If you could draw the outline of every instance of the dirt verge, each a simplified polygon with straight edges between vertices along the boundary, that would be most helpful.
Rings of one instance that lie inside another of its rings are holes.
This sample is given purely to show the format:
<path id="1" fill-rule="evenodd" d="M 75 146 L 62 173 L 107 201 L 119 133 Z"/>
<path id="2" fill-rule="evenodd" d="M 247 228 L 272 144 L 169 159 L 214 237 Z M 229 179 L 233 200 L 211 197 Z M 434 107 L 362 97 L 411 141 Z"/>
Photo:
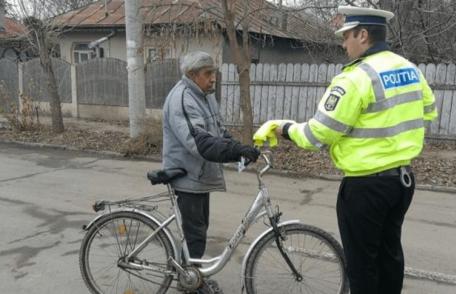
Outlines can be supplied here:
<path id="1" fill-rule="evenodd" d="M 56 145 L 63 145 L 82 150 L 109 151 L 120 153 L 127 157 L 132 156 L 142 156 L 153 155 L 157 158 L 161 153 L 161 133 L 156 130 L 162 127 L 157 125 L 149 127 L 147 133 L 135 140 L 130 140 L 127 123 L 121 122 L 87 121 L 70 119 L 65 122 L 66 131 L 61 134 L 53 134 L 48 126 L 43 126 L 35 130 L 18 132 L 6 127 L 0 128 L 0 140 L 40 143 Z M 412 165 L 419 184 L 456 187 L 456 141 L 433 141 L 427 143 L 421 155 L 413 161 Z M 326 151 L 314 152 L 309 152 L 298 148 L 289 142 L 279 144 L 278 148 L 274 149 L 274 157 L 276 169 L 284 170 L 305 176 L 342 175 L 339 171 L 334 168 Z M 232 132 L 235 137 L 239 137 L 239 130 L 233 128 Z"/>

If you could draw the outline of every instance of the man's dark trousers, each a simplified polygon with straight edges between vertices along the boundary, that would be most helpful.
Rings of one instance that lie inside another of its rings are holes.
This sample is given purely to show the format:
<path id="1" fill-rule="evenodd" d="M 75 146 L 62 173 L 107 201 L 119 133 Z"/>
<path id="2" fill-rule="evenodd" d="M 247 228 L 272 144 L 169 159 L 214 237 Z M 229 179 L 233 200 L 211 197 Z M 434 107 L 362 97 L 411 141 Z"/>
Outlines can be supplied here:
<path id="1" fill-rule="evenodd" d="M 190 193 L 179 191 L 175 191 L 176 195 L 178 196 L 177 201 L 182 217 L 184 235 L 186 239 L 189 251 L 190 257 L 195 258 L 201 258 L 204 254 L 206 246 L 207 231 L 209 224 L 209 193 Z"/>
<path id="2" fill-rule="evenodd" d="M 346 258 L 351 294 L 400 294 L 402 289 L 404 273 L 404 259 L 401 242 L 401 229 L 406 212 L 411 202 L 414 191 L 414 179 L 412 174 L 412 185 L 409 189 L 402 185 L 399 176 L 383 176 L 345 177 L 340 186 L 337 204 L 337 212 L 339 228 Z"/>

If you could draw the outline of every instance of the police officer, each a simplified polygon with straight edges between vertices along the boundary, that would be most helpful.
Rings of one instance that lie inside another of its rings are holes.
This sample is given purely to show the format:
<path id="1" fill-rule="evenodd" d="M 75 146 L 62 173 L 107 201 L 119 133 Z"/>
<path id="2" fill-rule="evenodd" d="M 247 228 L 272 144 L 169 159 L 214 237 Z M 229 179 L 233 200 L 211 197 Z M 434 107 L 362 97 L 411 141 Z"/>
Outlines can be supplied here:
<path id="1" fill-rule="evenodd" d="M 419 155 L 423 147 L 426 124 L 437 116 L 433 93 L 419 69 L 411 62 L 389 50 L 386 41 L 386 24 L 395 14 L 385 10 L 340 6 L 338 11 L 345 16 L 345 23 L 335 34 L 343 38 L 343 46 L 351 62 L 343 67 L 342 73 L 334 78 L 324 95 L 313 118 L 304 123 L 276 120 L 266 122 L 253 136 L 257 144 L 268 140 L 274 143 L 277 139 L 274 135 L 279 134 L 305 149 L 318 150 L 326 146 L 334 163 L 345 175 L 340 186 L 337 203 L 337 214 L 340 233 L 346 257 L 351 294 L 393 294 L 400 293 L 403 285 L 404 259 L 401 241 L 401 229 L 405 214 L 411 202 L 415 184 L 410 165 L 411 160 Z"/>

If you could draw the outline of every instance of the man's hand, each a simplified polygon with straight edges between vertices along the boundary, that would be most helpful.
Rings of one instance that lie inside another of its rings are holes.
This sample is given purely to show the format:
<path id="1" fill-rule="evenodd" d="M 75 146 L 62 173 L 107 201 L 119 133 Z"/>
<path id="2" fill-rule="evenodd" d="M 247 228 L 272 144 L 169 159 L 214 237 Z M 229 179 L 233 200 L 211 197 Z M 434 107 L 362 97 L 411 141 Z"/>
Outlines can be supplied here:
<path id="1" fill-rule="evenodd" d="M 256 148 L 248 145 L 242 145 L 240 148 L 240 155 L 247 159 L 250 162 L 256 162 L 256 161 L 260 155 L 260 151 Z"/>

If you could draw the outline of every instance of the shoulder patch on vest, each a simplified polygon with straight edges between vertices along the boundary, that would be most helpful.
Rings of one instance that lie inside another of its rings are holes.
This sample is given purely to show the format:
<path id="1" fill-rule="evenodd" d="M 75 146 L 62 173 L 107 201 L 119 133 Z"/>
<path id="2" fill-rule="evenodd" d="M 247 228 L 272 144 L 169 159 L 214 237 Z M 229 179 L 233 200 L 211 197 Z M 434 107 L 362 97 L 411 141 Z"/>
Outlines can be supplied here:
<path id="1" fill-rule="evenodd" d="M 324 106 L 326 111 L 333 111 L 335 109 L 340 98 L 339 96 L 332 94 L 330 94 L 326 100 Z"/>
<path id="2" fill-rule="evenodd" d="M 333 87 L 332 87 L 330 92 L 336 94 L 338 93 L 339 94 L 342 96 L 345 95 L 346 91 L 341 87 L 339 86 L 335 86 Z"/>

